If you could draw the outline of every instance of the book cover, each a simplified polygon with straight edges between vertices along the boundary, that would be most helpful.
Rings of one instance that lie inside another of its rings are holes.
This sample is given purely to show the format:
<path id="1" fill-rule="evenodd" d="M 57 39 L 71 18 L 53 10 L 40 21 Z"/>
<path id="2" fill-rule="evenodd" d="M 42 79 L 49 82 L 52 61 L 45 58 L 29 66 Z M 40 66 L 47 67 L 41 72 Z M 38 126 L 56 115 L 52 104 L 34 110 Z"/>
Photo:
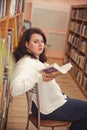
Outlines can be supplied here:
<path id="1" fill-rule="evenodd" d="M 52 64 L 42 70 L 42 72 L 46 73 L 47 74 L 60 74 L 58 73 L 64 74 L 68 72 L 72 67 L 71 63 L 68 63 L 62 66 L 57 65 L 59 64 L 53 63 L 55 64 Z"/>

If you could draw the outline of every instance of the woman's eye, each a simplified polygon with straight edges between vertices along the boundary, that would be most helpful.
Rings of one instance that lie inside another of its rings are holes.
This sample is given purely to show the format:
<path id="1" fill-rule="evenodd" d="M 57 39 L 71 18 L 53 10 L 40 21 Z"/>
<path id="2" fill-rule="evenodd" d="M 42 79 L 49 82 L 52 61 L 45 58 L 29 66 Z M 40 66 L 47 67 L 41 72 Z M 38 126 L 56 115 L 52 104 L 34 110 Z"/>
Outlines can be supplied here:
<path id="1" fill-rule="evenodd" d="M 34 43 L 38 43 L 38 41 L 34 41 Z"/>
<path id="2" fill-rule="evenodd" d="M 44 43 L 44 40 L 39 41 L 37 40 L 33 42 L 36 43 Z"/>
<path id="3" fill-rule="evenodd" d="M 44 40 L 40 41 L 43 43 L 44 43 Z"/>

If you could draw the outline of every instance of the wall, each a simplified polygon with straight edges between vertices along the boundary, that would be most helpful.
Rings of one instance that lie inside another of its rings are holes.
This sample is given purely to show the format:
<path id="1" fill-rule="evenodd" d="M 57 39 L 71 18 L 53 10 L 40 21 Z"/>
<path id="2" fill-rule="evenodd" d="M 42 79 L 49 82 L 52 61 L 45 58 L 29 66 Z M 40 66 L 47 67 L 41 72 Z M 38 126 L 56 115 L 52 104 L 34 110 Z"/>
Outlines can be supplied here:
<path id="1" fill-rule="evenodd" d="M 34 26 L 42 28 L 43 30 L 46 34 L 48 42 L 47 43 L 48 47 L 47 45 L 47 56 L 51 57 L 62 58 L 64 57 L 65 41 L 67 33 L 68 24 L 70 8 L 70 5 L 81 4 L 87 3 L 87 0 L 79 0 L 78 4 L 76 1 L 77 0 L 27 0 L 27 2 L 32 2 L 32 6 L 31 17 L 32 26 Z"/>

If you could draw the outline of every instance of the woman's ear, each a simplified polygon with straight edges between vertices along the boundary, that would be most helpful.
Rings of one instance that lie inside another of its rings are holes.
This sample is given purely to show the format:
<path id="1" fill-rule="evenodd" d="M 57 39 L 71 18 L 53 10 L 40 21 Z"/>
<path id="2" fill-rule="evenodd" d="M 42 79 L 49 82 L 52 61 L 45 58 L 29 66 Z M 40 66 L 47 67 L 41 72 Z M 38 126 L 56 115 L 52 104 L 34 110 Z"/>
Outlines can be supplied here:
<path id="1" fill-rule="evenodd" d="M 27 40 L 25 44 L 26 48 L 29 48 Z"/>

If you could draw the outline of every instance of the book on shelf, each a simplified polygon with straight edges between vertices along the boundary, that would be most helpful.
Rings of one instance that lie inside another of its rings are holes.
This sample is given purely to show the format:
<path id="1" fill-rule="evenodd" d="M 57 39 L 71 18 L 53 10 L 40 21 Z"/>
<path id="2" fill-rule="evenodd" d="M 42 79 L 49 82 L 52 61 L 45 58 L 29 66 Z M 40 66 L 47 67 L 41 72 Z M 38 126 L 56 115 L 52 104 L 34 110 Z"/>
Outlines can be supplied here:
<path id="1" fill-rule="evenodd" d="M 14 44 L 14 28 L 8 28 L 8 53 L 11 52 L 13 52 Z"/>
<path id="2" fill-rule="evenodd" d="M 10 9 L 10 16 L 12 16 L 18 13 L 23 12 L 24 12 L 24 0 L 11 0 Z"/>
<path id="3" fill-rule="evenodd" d="M 59 64 L 54 63 L 46 67 L 42 70 L 39 72 L 42 72 L 50 76 L 53 75 L 58 76 L 60 74 L 65 74 L 72 68 L 72 64 L 70 63 L 66 63 L 65 65 L 61 66 L 57 65 Z"/>
<path id="4" fill-rule="evenodd" d="M 5 118 L 6 112 L 6 106 L 7 102 L 6 104 L 7 100 L 7 97 L 5 97 L 3 101 L 3 109 L 2 118 Z"/>
<path id="5" fill-rule="evenodd" d="M 76 80 L 78 81 L 79 85 L 82 85 L 83 74 L 79 71 L 77 71 Z"/>
<path id="6" fill-rule="evenodd" d="M 84 69 L 86 74 L 87 74 L 87 62 L 86 60 Z"/>
<path id="7" fill-rule="evenodd" d="M 76 11 L 78 10 L 74 9 L 72 11 L 72 15 L 71 13 L 72 17 L 70 18 L 76 18 Z"/>
<path id="8" fill-rule="evenodd" d="M 2 120 L 2 112 L 0 108 L 0 124 Z"/>
<path id="9" fill-rule="evenodd" d="M 0 98 L 0 115 L 2 111 L 2 99 Z M 2 93 L 0 89 L 0 97 L 2 96 Z M 1 88 L 0 88 L 1 89 Z"/>
<path id="10" fill-rule="evenodd" d="M 70 30 L 75 31 L 75 29 L 76 23 L 73 21 L 71 21 L 70 24 Z"/>
<path id="11" fill-rule="evenodd" d="M 0 18 L 2 18 L 6 16 L 7 6 L 7 0 L 0 0 Z"/>
<path id="12" fill-rule="evenodd" d="M 83 83 L 82 84 L 85 90 L 87 90 L 87 77 L 85 75 L 83 78 Z"/>
<path id="13" fill-rule="evenodd" d="M 8 80 L 7 76 L 4 76 L 3 79 L 3 101 L 6 96 L 6 93 L 8 85 Z"/>
<path id="14" fill-rule="evenodd" d="M 16 0 L 11 0 L 10 7 L 10 16 L 12 16 L 16 14 L 16 8 L 15 10 L 16 6 Z"/>

